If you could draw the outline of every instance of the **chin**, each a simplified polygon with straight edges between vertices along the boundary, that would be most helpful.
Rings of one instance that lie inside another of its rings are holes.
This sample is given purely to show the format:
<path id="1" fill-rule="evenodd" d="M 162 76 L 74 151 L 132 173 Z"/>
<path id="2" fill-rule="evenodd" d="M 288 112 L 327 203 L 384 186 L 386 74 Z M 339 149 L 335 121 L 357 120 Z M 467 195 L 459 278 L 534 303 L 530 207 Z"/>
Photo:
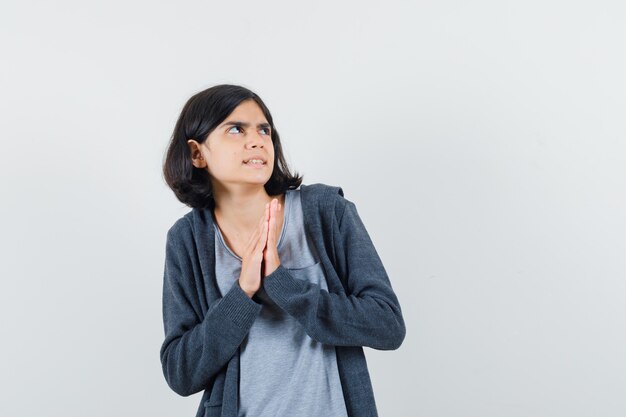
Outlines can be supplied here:
<path id="1" fill-rule="evenodd" d="M 260 178 L 262 177 L 258 177 L 256 178 L 248 179 L 247 182 L 251 183 L 264 185 L 265 184 L 269 181 L 270 177 L 266 177 Z"/>

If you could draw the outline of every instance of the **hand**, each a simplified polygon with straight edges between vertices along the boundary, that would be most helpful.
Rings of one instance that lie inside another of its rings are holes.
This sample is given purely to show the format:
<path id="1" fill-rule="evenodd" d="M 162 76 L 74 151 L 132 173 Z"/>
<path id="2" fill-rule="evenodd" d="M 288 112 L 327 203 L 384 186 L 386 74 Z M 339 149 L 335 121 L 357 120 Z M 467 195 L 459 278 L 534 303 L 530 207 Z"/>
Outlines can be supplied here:
<path id="1" fill-rule="evenodd" d="M 278 243 L 280 230 L 278 228 L 279 221 L 279 216 L 282 210 L 282 206 L 277 199 L 272 199 L 270 206 L 269 221 L 267 235 L 267 243 L 263 252 L 264 260 L 264 269 L 263 278 L 275 271 L 281 263 L 278 255 L 277 246 Z"/>
<path id="2" fill-rule="evenodd" d="M 264 259 L 264 250 L 267 241 L 269 220 L 269 202 L 265 207 L 265 211 L 263 216 L 260 220 L 256 229 L 248 242 L 245 250 L 242 256 L 242 266 L 239 279 L 239 284 L 242 290 L 251 298 L 259 290 L 261 283 L 261 279 L 262 263 Z"/>

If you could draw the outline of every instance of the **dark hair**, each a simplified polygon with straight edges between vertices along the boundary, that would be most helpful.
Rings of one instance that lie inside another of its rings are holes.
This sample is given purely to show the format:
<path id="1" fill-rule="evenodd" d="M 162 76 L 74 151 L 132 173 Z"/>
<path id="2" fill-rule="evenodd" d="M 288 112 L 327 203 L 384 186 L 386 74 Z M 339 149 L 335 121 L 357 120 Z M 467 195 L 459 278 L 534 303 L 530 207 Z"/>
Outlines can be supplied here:
<path id="1" fill-rule="evenodd" d="M 301 183 L 303 178 L 296 172 L 294 176 L 290 172 L 282 150 L 280 139 L 269 110 L 258 95 L 248 89 L 237 85 L 223 84 L 211 87 L 190 97 L 184 106 L 175 126 L 163 165 L 163 173 L 165 181 L 181 202 L 193 208 L 208 208 L 213 209 L 215 205 L 209 173 L 204 169 L 193 166 L 187 139 L 194 139 L 200 143 L 204 142 L 212 131 L 244 100 L 252 99 L 258 104 L 271 127 L 271 138 L 273 145 L 275 158 L 271 177 L 264 186 L 267 193 L 272 196 L 284 193 L 288 189 L 296 189 Z"/>

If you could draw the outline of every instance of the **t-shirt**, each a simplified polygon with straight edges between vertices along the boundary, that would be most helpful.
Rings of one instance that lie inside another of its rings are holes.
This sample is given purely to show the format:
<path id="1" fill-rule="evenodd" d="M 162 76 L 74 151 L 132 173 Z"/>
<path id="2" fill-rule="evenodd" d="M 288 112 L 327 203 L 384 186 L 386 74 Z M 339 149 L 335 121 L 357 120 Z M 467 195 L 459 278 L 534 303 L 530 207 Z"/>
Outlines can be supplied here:
<path id="1" fill-rule="evenodd" d="M 275 304 L 262 287 L 254 297 L 262 303 L 261 310 L 240 347 L 239 417 L 310 416 L 346 417 L 347 413 L 338 371 L 335 346 L 321 343 L 310 338 L 299 321 Z M 322 267 L 314 246 L 305 233 L 300 190 L 286 190 L 284 209 L 284 220 L 277 247 L 281 265 L 298 279 L 307 280 L 318 285 L 324 290 L 328 288 Z M 214 221 L 216 270 L 217 283 L 222 294 L 226 294 L 240 275 L 242 260 L 227 245 L 216 222 Z"/>

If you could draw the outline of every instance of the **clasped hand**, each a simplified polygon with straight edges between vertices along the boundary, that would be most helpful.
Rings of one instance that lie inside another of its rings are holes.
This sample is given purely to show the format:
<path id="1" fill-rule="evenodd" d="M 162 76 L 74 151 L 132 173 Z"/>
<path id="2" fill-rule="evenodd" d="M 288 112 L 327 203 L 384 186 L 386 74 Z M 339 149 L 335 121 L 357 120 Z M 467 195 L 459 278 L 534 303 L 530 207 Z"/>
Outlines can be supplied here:
<path id="1" fill-rule="evenodd" d="M 257 292 L 261 285 L 261 279 L 275 271 L 280 264 L 277 248 L 277 243 L 279 238 L 278 221 L 282 206 L 277 199 L 272 199 L 272 202 L 266 204 L 264 214 L 260 220 L 258 225 L 247 244 L 245 251 L 242 257 L 242 267 L 239 281 L 239 285 L 246 294 L 251 297 Z"/>

